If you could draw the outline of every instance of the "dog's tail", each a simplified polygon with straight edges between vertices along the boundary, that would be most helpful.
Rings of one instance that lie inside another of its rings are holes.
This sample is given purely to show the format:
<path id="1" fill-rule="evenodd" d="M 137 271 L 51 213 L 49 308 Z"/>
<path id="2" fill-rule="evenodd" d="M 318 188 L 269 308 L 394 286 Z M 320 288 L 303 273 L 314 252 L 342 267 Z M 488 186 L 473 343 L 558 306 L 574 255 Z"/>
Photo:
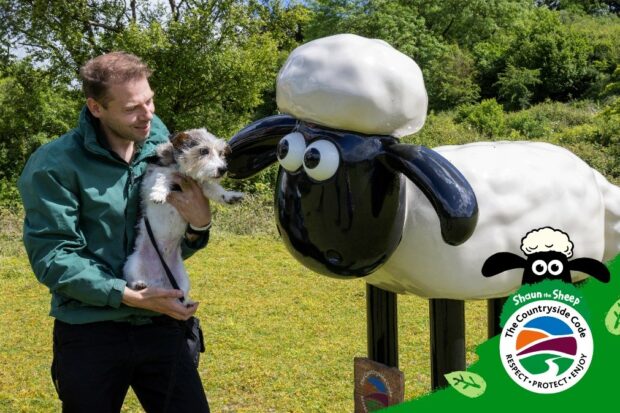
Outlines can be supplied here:
<path id="1" fill-rule="evenodd" d="M 598 171 L 594 170 L 597 182 L 603 197 L 605 209 L 605 247 L 603 261 L 607 261 L 612 259 L 620 253 L 620 188 L 612 184 L 603 176 Z"/>

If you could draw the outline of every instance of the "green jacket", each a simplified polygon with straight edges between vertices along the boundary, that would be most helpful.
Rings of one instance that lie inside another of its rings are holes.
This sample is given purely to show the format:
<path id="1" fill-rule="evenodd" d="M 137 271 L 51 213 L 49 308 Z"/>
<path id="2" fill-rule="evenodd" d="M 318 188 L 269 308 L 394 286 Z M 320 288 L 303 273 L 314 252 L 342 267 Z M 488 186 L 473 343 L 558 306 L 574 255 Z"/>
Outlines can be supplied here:
<path id="1" fill-rule="evenodd" d="M 18 186 L 25 209 L 23 240 L 33 270 L 39 281 L 48 287 L 52 295 L 50 315 L 66 323 L 79 324 L 107 320 L 119 320 L 139 323 L 148 322 L 148 318 L 156 313 L 123 305 L 121 301 L 126 282 L 122 277 L 122 269 L 127 257 L 133 250 L 139 213 L 139 186 L 147 167 L 147 159 L 153 158 L 156 145 L 168 141 L 168 130 L 159 118 L 154 117 L 151 124 L 151 133 L 129 164 L 106 148 L 106 142 L 97 131 L 96 121 L 85 106 L 80 115 L 78 127 L 38 149 L 29 159 L 18 182 Z M 191 244 L 184 240 L 182 246 L 184 258 L 205 246 L 209 238 L 207 234 Z"/>

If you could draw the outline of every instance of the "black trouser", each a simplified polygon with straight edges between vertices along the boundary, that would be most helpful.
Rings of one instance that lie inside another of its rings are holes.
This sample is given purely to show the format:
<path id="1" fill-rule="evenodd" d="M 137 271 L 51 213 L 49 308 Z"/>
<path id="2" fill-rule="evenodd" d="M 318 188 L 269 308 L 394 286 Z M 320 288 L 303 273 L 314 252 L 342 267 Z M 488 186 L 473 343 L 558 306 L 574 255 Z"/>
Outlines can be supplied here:
<path id="1" fill-rule="evenodd" d="M 209 412 L 209 407 L 198 372 L 191 360 L 185 338 L 185 331 L 182 324 L 168 317 L 158 317 L 153 324 L 137 326 L 121 322 L 103 322 L 80 325 L 71 325 L 56 320 L 54 327 L 54 360 L 52 364 L 52 377 L 63 405 L 63 412 L 108 413 L 119 412 L 130 385 L 146 412 L 187 412 L 196 413 Z"/>

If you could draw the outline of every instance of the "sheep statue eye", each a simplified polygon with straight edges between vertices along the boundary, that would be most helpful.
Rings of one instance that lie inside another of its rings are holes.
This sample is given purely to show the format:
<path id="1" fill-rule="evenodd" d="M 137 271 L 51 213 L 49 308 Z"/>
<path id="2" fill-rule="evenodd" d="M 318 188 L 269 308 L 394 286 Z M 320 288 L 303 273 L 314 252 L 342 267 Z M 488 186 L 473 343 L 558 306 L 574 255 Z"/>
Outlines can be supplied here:
<path id="1" fill-rule="evenodd" d="M 551 275 L 556 276 L 563 272 L 563 265 L 561 261 L 557 260 L 552 260 L 548 265 L 548 270 Z"/>
<path id="2" fill-rule="evenodd" d="M 338 169 L 340 162 L 340 158 L 338 150 L 332 142 L 325 140 L 320 140 L 312 143 L 305 152 L 303 162 L 306 173 L 313 179 L 317 181 L 324 181 L 332 177 Z"/>
<path id="3" fill-rule="evenodd" d="M 547 271 L 547 264 L 545 261 L 541 260 L 536 260 L 532 265 L 532 270 L 534 274 L 540 276 L 546 273 Z"/>
<path id="4" fill-rule="evenodd" d="M 295 132 L 288 134 L 281 139 L 277 146 L 277 157 L 282 167 L 288 171 L 291 172 L 297 171 L 302 165 L 304 156 L 304 152 L 306 148 L 305 140 L 302 134 L 298 132 Z"/>

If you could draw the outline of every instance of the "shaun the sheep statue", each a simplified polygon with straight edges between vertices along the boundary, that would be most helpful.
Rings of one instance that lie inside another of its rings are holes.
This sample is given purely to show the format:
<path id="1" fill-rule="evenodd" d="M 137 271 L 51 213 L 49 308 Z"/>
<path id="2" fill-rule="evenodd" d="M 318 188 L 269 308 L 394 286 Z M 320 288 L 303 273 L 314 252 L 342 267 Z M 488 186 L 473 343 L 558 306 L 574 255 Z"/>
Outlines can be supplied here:
<path id="1" fill-rule="evenodd" d="M 459 300 L 504 297 L 520 287 L 524 270 L 513 269 L 489 278 L 480 274 L 485 259 L 499 251 L 519 253 L 521 237 L 531 229 L 549 226 L 569 232 L 578 254 L 600 260 L 612 259 L 620 249 L 620 190 L 568 150 L 545 143 L 521 142 L 487 142 L 431 148 L 400 143 L 399 138 L 417 132 L 424 124 L 427 108 L 427 96 L 421 71 L 415 62 L 383 41 L 345 34 L 315 40 L 293 50 L 277 78 L 277 104 L 282 114 L 256 121 L 235 135 L 230 142 L 229 176 L 240 179 L 248 177 L 276 162 L 280 163 L 275 195 L 276 225 L 288 250 L 303 265 L 319 273 L 338 278 L 363 277 L 368 284 L 393 293 L 410 293 L 429 298 Z M 573 271 L 573 282 L 585 278 L 584 274 Z"/>

